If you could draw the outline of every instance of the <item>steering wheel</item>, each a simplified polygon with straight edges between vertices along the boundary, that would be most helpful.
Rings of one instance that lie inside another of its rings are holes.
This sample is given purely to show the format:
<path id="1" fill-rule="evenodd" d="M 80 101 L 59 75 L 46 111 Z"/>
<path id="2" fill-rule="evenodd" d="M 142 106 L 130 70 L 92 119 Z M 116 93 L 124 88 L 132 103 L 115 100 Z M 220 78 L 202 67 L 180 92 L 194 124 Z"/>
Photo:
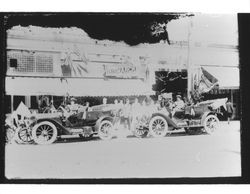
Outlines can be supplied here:
<path id="1" fill-rule="evenodd" d="M 68 117 L 72 115 L 72 113 L 71 112 L 67 110 L 67 108 L 62 107 L 64 106 L 59 106 L 57 110 L 59 110 L 57 111 L 62 113 L 62 117 L 68 118 Z"/>
<path id="2" fill-rule="evenodd" d="M 57 112 L 62 114 L 63 117 L 64 115 L 67 111 L 61 106 L 59 106 L 57 110 Z"/>

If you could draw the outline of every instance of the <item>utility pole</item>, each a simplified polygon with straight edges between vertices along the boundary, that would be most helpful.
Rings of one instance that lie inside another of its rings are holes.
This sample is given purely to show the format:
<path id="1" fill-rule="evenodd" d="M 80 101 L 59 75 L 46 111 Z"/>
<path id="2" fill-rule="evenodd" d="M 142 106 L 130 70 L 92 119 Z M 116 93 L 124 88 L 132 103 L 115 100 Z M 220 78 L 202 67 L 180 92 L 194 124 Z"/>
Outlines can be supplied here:
<path id="1" fill-rule="evenodd" d="M 191 59 L 191 49 L 192 45 L 191 36 L 192 18 L 192 15 L 189 19 L 188 26 L 188 42 L 187 59 L 187 69 L 188 79 L 187 96 L 189 100 L 190 96 L 190 91 L 194 90 L 193 89 L 193 67 Z"/>

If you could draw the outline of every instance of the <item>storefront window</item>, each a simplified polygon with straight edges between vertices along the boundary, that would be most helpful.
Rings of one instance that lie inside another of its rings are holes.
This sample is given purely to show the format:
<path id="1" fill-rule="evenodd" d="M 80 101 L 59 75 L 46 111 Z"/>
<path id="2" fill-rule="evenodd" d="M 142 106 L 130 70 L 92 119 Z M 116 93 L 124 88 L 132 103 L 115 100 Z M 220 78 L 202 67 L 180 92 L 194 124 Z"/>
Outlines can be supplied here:
<path id="1" fill-rule="evenodd" d="M 7 74 L 16 74 L 16 73 L 20 74 L 33 73 L 46 74 L 50 73 L 49 74 L 53 73 L 53 55 L 52 55 L 48 53 L 47 54 L 41 53 L 35 53 L 16 51 L 9 51 L 7 54 L 7 67 L 8 69 Z M 15 68 L 10 68 L 10 60 L 12 59 L 16 59 L 17 61 L 17 67 Z"/>
<path id="2" fill-rule="evenodd" d="M 53 59 L 51 55 L 40 55 L 36 56 L 36 72 L 43 73 L 49 73 L 53 72 Z"/>

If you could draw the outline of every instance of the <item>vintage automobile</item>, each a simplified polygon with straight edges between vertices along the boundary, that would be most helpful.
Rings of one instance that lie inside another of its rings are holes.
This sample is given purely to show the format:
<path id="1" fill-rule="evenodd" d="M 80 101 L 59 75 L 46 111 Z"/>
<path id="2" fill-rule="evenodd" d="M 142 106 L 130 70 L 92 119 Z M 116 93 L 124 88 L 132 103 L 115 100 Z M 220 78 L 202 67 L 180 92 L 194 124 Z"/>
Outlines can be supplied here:
<path id="1" fill-rule="evenodd" d="M 35 121 L 31 125 L 32 130 L 31 132 L 33 140 L 37 144 L 50 144 L 54 142 L 59 138 L 82 137 L 88 138 L 93 136 L 98 135 L 102 139 L 112 139 L 112 131 L 114 123 L 114 116 L 111 104 L 106 106 L 98 109 L 97 110 L 94 106 L 93 109 L 88 111 L 80 110 L 75 113 L 69 113 L 66 109 L 61 106 L 59 107 L 57 112 L 54 113 L 38 114 L 37 113 Z"/>
<path id="2" fill-rule="evenodd" d="M 25 118 L 24 120 L 20 120 L 17 118 L 10 116 L 6 117 L 5 124 L 6 139 L 6 143 L 11 143 L 15 142 L 21 144 L 28 143 L 32 143 L 33 141 L 32 137 L 31 136 L 31 129 L 29 126 L 32 121 L 33 118 Z"/>
<path id="3" fill-rule="evenodd" d="M 218 127 L 219 121 L 218 114 L 220 114 L 219 110 L 221 106 L 226 106 L 227 98 L 218 99 L 205 101 L 204 101 L 192 106 L 187 106 L 181 111 L 176 112 L 173 117 L 166 109 L 152 111 L 149 116 L 145 120 L 145 117 L 134 123 L 134 127 L 139 131 L 140 131 L 141 137 L 145 137 L 149 134 L 154 137 L 161 137 L 166 136 L 167 133 L 171 133 L 171 131 L 179 129 L 184 128 L 188 134 L 193 134 L 200 130 L 210 134 L 214 133 Z"/>
<path id="4" fill-rule="evenodd" d="M 88 138 L 97 135 L 103 140 L 111 139 L 114 135 L 114 131 L 115 127 L 120 128 L 117 124 L 121 115 L 119 113 L 120 110 L 112 104 L 105 105 L 92 106 L 87 112 L 84 107 L 80 108 L 77 113 L 70 113 L 64 108 L 60 106 L 56 112 L 37 114 L 31 119 L 28 120 L 24 123 L 20 123 L 14 130 L 9 130 L 9 136 L 13 135 L 13 131 L 19 143 L 31 143 L 35 142 L 37 144 L 50 144 L 54 142 L 59 138 L 82 137 Z M 221 114 L 218 110 L 221 106 L 225 106 L 227 98 L 205 101 L 192 106 L 186 106 L 182 111 L 176 112 L 173 117 L 166 109 L 159 110 L 154 106 L 147 106 L 140 110 L 142 115 L 132 120 L 131 127 L 133 134 L 137 137 L 147 137 L 149 134 L 154 137 L 162 137 L 174 130 L 184 128 L 187 133 L 192 134 L 201 129 L 207 133 L 211 134 L 216 131 L 219 123 L 218 114 Z"/>

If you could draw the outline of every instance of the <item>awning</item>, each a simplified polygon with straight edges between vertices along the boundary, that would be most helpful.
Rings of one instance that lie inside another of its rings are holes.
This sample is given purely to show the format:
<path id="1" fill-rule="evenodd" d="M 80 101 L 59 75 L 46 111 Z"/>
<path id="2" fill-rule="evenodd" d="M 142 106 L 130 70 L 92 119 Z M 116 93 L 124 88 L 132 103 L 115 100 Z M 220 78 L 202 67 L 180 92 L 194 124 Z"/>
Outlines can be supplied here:
<path id="1" fill-rule="evenodd" d="M 17 77 L 6 77 L 6 82 L 5 86 L 7 95 L 18 95 L 22 96 L 37 95 L 49 95 L 62 96 L 68 93 L 69 95 L 74 96 L 120 96 L 143 95 L 150 95 L 154 94 L 151 85 L 149 85 L 140 80 L 134 79 L 110 79 L 106 80 L 100 79 L 85 79 L 69 78 L 65 80 L 61 81 L 60 78 L 39 78 Z"/>
<path id="2" fill-rule="evenodd" d="M 140 80 L 134 79 L 110 79 L 106 80 L 100 79 L 68 79 L 68 93 L 73 96 L 122 96 L 143 95 L 150 95 L 154 94 L 154 91 L 152 90 L 152 86 L 147 84 Z"/>
<path id="3" fill-rule="evenodd" d="M 216 78 L 218 79 L 219 87 L 221 89 L 239 89 L 240 84 L 239 77 L 239 68 L 235 67 L 202 67 L 205 69 L 210 73 Z"/>
<path id="4" fill-rule="evenodd" d="M 67 94 L 65 92 L 64 85 L 60 80 L 59 78 L 43 78 L 23 77 L 6 77 L 5 82 L 5 90 L 7 95 L 29 96 L 34 95 L 55 95 L 59 96 Z"/>

